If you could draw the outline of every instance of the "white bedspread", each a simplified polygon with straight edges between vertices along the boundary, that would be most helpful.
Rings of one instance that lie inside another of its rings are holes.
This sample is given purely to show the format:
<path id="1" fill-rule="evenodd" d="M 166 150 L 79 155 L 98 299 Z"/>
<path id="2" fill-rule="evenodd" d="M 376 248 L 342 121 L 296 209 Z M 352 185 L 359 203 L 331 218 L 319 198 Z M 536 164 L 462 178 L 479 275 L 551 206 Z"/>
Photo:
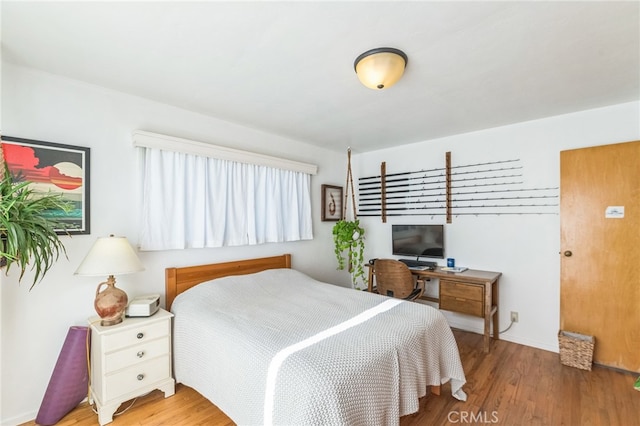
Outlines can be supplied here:
<path id="1" fill-rule="evenodd" d="M 215 404 L 239 425 L 366 425 L 398 425 L 400 416 L 416 412 L 419 407 L 418 399 L 426 394 L 427 386 L 451 382 L 452 393 L 459 399 L 467 398 L 462 389 L 465 379 L 455 339 L 444 317 L 438 310 L 422 304 L 407 302 L 316 281 L 296 270 L 278 269 L 249 275 L 228 277 L 201 284 L 179 295 L 173 303 L 174 321 L 174 370 L 177 381 L 193 388 Z"/>

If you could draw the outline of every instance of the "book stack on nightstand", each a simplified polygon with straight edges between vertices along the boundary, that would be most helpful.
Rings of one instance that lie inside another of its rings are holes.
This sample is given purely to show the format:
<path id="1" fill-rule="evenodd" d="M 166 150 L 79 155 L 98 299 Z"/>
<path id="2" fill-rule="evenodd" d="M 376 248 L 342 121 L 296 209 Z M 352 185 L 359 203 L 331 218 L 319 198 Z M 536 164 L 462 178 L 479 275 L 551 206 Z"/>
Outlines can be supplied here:
<path id="1" fill-rule="evenodd" d="M 89 318 L 91 330 L 91 391 L 90 402 L 95 402 L 98 413 L 98 419 L 100 426 L 109 423 L 113 420 L 113 415 L 122 403 L 157 389 L 162 390 L 167 398 L 175 393 L 175 382 L 172 377 L 171 358 L 171 320 L 174 315 L 160 308 L 157 313 L 149 317 L 125 318 L 122 323 L 111 326 L 101 326 L 99 317 Z"/>

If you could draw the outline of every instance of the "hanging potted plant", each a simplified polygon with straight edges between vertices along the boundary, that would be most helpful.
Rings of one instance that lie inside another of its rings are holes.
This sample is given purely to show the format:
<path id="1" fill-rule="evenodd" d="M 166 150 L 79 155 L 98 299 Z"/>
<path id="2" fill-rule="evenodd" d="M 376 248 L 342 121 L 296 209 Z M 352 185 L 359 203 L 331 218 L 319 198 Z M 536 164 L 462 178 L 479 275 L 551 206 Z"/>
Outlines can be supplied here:
<path id="1" fill-rule="evenodd" d="M 353 286 L 357 289 L 361 289 L 360 282 L 365 282 L 366 278 L 363 267 L 364 259 L 364 230 L 360 225 L 357 219 L 353 221 L 341 220 L 336 223 L 333 228 L 333 237 L 335 245 L 335 253 L 338 263 L 338 270 L 344 270 L 346 262 L 344 255 L 345 251 L 348 262 L 348 269 L 351 273 Z"/>
<path id="2" fill-rule="evenodd" d="M 337 222 L 333 228 L 334 249 L 338 264 L 338 270 L 344 270 L 347 263 L 349 272 L 351 272 L 352 284 L 354 288 L 359 289 L 367 288 L 366 278 L 364 270 L 364 250 L 365 246 L 364 239 L 365 231 L 360 225 L 357 215 L 355 204 L 353 184 L 350 159 L 351 157 L 351 151 L 349 147 L 348 153 L 347 180 L 342 219 Z M 353 214 L 353 220 L 350 221 L 346 219 L 349 189 L 351 190 Z M 345 251 L 347 260 L 344 258 Z"/>
<path id="3" fill-rule="evenodd" d="M 0 175 L 0 266 L 5 266 L 7 274 L 14 264 L 20 271 L 19 280 L 21 280 L 27 268 L 35 271 L 34 280 L 30 289 L 41 279 L 57 260 L 62 252 L 66 257 L 66 250 L 56 231 L 60 229 L 65 229 L 67 226 L 54 217 L 46 215 L 53 211 L 61 211 L 68 212 L 72 209 L 70 203 L 62 199 L 62 194 L 49 193 L 42 195 L 33 190 L 29 181 L 21 181 L 12 175 L 6 163 L 2 160 Z"/>

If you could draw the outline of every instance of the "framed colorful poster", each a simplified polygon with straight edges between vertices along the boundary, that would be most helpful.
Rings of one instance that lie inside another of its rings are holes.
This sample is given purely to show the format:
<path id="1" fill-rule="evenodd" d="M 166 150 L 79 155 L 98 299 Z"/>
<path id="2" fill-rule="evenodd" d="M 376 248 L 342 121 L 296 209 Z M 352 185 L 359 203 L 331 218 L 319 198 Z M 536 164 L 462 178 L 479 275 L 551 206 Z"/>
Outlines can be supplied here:
<path id="1" fill-rule="evenodd" d="M 2 136 L 2 147 L 4 158 L 9 170 L 16 179 L 30 181 L 34 192 L 56 192 L 62 194 L 62 198 L 71 203 L 74 207 L 70 212 L 58 211 L 52 211 L 50 215 L 55 215 L 62 222 L 67 224 L 68 228 L 59 230 L 57 234 L 90 234 L 90 148 L 6 136 Z"/>
<path id="2" fill-rule="evenodd" d="M 343 188 L 338 186 L 326 185 L 322 184 L 321 187 L 321 201 L 322 205 L 321 218 L 322 221 L 338 221 L 342 219 L 342 204 Z"/>

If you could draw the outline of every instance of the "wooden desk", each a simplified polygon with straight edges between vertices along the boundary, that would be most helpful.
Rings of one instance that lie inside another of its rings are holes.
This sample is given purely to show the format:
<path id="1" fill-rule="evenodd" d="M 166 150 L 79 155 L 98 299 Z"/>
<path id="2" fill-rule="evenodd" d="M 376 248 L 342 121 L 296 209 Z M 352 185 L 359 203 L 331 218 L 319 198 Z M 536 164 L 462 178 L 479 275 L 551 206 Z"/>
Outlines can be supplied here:
<path id="1" fill-rule="evenodd" d="M 489 352 L 491 331 L 491 322 L 493 318 L 493 338 L 499 341 L 499 300 L 498 283 L 502 272 L 495 272 L 469 269 L 461 273 L 443 272 L 440 266 L 433 270 L 411 270 L 412 274 L 420 278 L 439 278 L 439 294 L 438 298 L 423 296 L 421 299 L 438 303 L 440 309 L 484 318 L 484 353 Z M 368 289 L 371 293 L 374 288 L 375 271 L 373 265 L 367 265 L 369 269 L 368 280 Z"/>

